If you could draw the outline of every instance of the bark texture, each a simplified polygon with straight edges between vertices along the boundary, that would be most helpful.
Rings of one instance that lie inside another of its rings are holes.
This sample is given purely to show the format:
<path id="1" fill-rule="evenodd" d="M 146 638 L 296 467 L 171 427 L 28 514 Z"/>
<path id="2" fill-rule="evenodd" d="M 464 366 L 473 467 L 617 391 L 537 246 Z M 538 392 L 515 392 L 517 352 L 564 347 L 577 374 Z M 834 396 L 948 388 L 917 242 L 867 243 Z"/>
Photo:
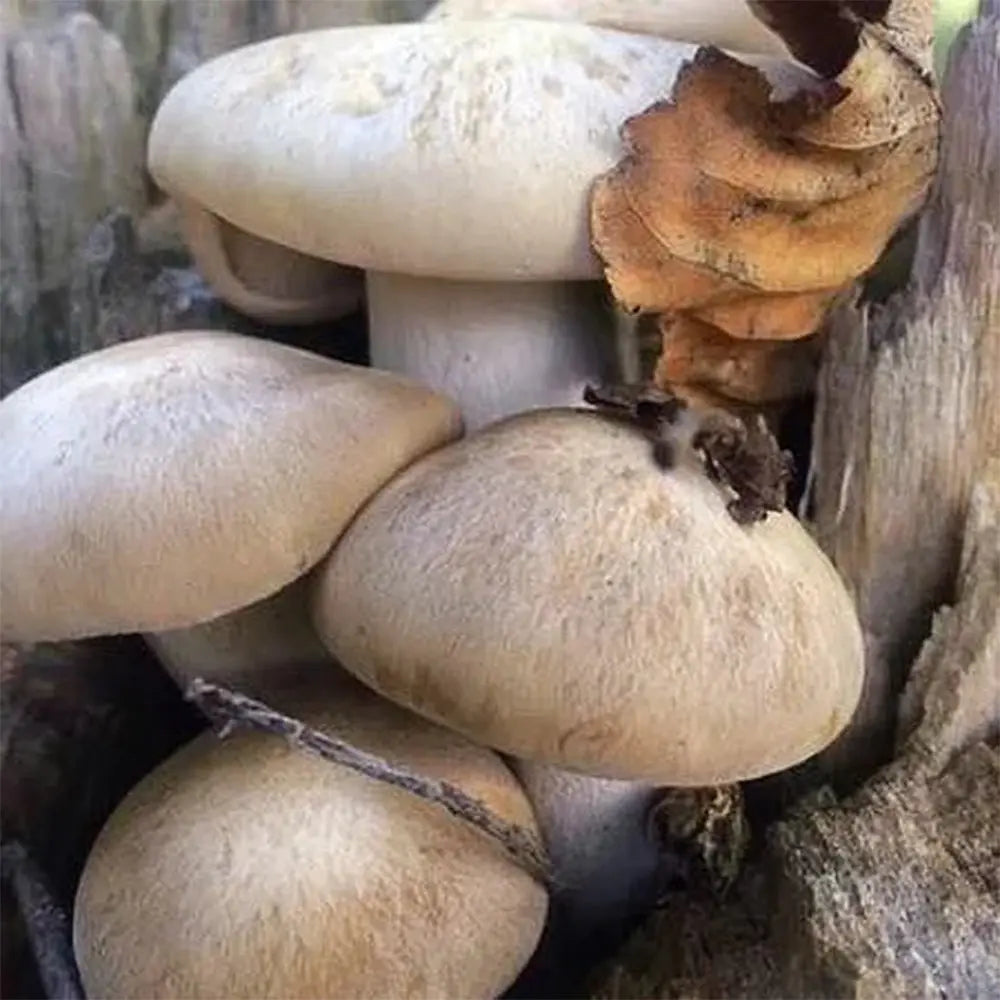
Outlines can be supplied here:
<path id="1" fill-rule="evenodd" d="M 88 15 L 72 15 L 55 27 L 6 34 L 1 41 L 5 72 L 0 84 L 0 319 L 3 336 L 2 370 L 4 390 L 27 373 L 33 374 L 63 358 L 57 341 L 64 337 L 71 306 L 66 285 L 76 257 L 94 223 L 111 207 L 139 213 L 144 201 L 142 133 L 134 110 L 134 83 L 125 53 L 118 41 Z"/>
<path id="2" fill-rule="evenodd" d="M 867 680 L 862 702 L 849 729 L 820 760 L 824 771 L 848 782 L 864 776 L 891 756 L 896 703 L 915 653 L 929 630 L 934 609 L 953 598 L 971 486 L 989 456 L 1000 454 L 1000 190 L 1000 4 L 987 0 L 988 12 L 968 29 L 954 47 L 944 94 L 945 111 L 942 159 L 935 190 L 922 218 L 910 285 L 902 298 L 872 308 L 843 307 L 833 318 L 828 349 L 820 374 L 813 453 L 811 504 L 816 537 L 837 565 L 856 598 L 867 644 Z"/>

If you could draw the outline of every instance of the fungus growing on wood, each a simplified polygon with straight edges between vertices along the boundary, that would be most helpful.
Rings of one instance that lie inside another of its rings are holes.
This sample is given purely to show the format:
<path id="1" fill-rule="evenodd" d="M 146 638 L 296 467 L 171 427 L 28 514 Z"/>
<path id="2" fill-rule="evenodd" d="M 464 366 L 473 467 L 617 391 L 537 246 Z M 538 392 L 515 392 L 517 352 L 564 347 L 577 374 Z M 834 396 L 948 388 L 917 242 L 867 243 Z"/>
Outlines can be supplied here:
<path id="1" fill-rule="evenodd" d="M 242 230 L 309 256 L 365 269 L 372 365 L 410 375 L 458 400 L 469 428 L 532 406 L 575 403 L 587 381 L 613 376 L 614 342 L 599 283 L 600 263 L 590 247 L 587 199 L 594 178 L 609 169 L 620 154 L 617 126 L 649 103 L 695 51 L 689 44 L 575 24 L 504 19 L 336 29 L 283 37 L 232 52 L 199 67 L 176 85 L 158 109 L 149 140 L 149 169 L 164 191 L 199 205 Z"/>

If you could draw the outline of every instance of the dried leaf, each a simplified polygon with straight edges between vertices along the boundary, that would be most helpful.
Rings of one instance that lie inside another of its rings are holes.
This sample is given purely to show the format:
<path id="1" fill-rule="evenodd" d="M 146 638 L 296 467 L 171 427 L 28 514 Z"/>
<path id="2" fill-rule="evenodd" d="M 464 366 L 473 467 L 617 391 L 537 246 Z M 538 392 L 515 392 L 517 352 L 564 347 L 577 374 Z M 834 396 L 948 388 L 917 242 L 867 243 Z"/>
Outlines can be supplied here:
<path id="1" fill-rule="evenodd" d="M 765 387 L 766 357 L 791 359 L 773 347 L 752 347 L 745 363 L 737 361 L 742 347 L 729 338 L 777 341 L 813 335 L 838 294 L 876 262 L 896 228 L 922 206 L 937 162 L 939 106 L 930 75 L 931 0 L 853 0 L 792 4 L 760 0 L 750 6 L 819 77 L 790 64 L 766 74 L 713 48 L 702 48 L 678 76 L 670 98 L 624 123 L 625 159 L 595 183 L 591 201 L 592 241 L 617 301 L 631 311 L 671 314 L 662 327 L 672 335 L 655 377 L 663 380 L 684 370 L 721 395 L 747 400 L 784 382 L 790 392 L 802 391 L 789 359 L 782 377 Z"/>

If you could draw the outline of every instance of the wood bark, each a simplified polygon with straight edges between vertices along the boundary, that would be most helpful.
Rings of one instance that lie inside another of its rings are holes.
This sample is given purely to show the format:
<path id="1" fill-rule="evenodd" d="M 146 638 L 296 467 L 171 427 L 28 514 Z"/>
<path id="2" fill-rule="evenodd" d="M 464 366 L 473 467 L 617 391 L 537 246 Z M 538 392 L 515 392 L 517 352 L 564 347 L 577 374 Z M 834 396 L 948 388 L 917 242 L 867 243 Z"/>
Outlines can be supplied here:
<path id="1" fill-rule="evenodd" d="M 223 3 L 171 0 L 112 0 L 88 5 L 124 36 L 125 42 L 70 0 L 9 1 L 5 7 L 0 49 L 6 70 L 0 84 L 0 391 L 3 395 L 48 368 L 86 352 L 123 340 L 164 330 L 209 327 L 264 334 L 263 327 L 219 303 L 191 267 L 178 234 L 158 205 L 144 171 L 145 133 L 152 110 L 170 83 L 207 56 L 267 35 L 319 25 L 367 22 L 423 12 L 420 2 L 373 0 L 346 4 L 333 0 L 234 0 Z M 363 361 L 362 328 L 355 324 L 267 331 L 272 337 Z M 52 24 L 45 20 L 64 9 L 72 11 Z"/>
<path id="2" fill-rule="evenodd" d="M 134 84 L 125 53 L 118 41 L 86 14 L 72 15 L 53 28 L 27 30 L 5 36 L 0 42 L 5 71 L 0 87 L 0 317 L 2 324 L 2 376 L 5 390 L 15 380 L 43 369 L 62 357 L 58 344 L 70 309 L 66 287 L 73 260 L 95 222 L 112 207 L 139 212 L 144 201 L 142 135 L 134 109 Z"/>
<path id="3" fill-rule="evenodd" d="M 935 189 L 921 221 L 911 282 L 904 295 L 881 306 L 848 305 L 834 314 L 826 357 L 820 371 L 812 463 L 812 518 L 816 537 L 834 561 L 856 598 L 866 641 L 867 679 L 861 704 L 849 729 L 820 759 L 824 772 L 850 784 L 890 757 L 895 725 L 895 705 L 916 650 L 928 633 L 935 607 L 952 598 L 971 486 L 987 457 L 1000 454 L 1000 193 L 1000 57 L 997 52 L 997 1 L 987 0 L 982 17 L 955 46 L 945 87 L 943 153 Z"/>

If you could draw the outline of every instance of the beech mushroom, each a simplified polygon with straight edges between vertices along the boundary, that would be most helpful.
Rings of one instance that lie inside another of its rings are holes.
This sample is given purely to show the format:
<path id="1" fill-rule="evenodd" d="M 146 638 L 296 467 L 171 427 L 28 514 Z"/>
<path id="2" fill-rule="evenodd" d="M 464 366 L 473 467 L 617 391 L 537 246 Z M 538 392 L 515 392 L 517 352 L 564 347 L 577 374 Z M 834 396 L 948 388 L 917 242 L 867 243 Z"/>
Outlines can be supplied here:
<path id="1" fill-rule="evenodd" d="M 305 255 L 242 230 L 186 199 L 178 199 L 181 231 L 198 269 L 219 297 L 241 312 L 264 323 L 291 325 L 337 319 L 357 309 L 363 301 L 363 275 L 358 271 Z"/>
<path id="2" fill-rule="evenodd" d="M 418 456 L 460 434 L 460 417 L 451 401 L 396 376 L 346 364 L 272 342 L 224 333 L 199 331 L 158 335 L 113 346 L 53 368 L 0 401 L 0 523 L 2 623 L 3 638 L 16 641 L 69 639 L 111 633 L 176 629 L 212 619 L 275 593 L 317 563 L 356 512 L 385 481 Z"/>
<path id="3" fill-rule="evenodd" d="M 169 194 L 193 202 L 239 228 L 311 256 L 366 269 L 372 365 L 406 373 L 458 400 L 470 429 L 520 408 L 577 400 L 586 381 L 612 372 L 615 346 L 597 282 L 602 269 L 589 244 L 588 195 L 592 181 L 620 157 L 620 123 L 661 96 L 694 48 L 684 44 L 577 24 L 506 20 L 491 22 L 447 22 L 333 29 L 282 37 L 231 52 L 197 68 L 175 86 L 160 106 L 150 134 L 148 167 Z"/>
<path id="4" fill-rule="evenodd" d="M 87 995 L 105 998 L 363 998 L 498 997 L 524 966 L 539 940 L 547 908 L 546 889 L 480 830 L 416 795 L 305 752 L 264 733 L 239 733 L 223 741 L 203 734 L 142 780 L 119 805 L 96 840 L 80 881 L 74 911 L 74 947 Z M 536 834 L 531 807 L 512 775 L 495 754 L 388 704 L 351 682 L 321 692 L 311 686 L 284 699 L 308 724 L 428 778 L 452 782 L 504 820 Z"/>
<path id="5" fill-rule="evenodd" d="M 598 776 L 683 786 L 714 785 L 750 779 L 792 766 L 825 747 L 846 726 L 860 694 L 864 663 L 860 629 L 850 597 L 830 562 L 790 513 L 783 511 L 749 526 L 736 523 L 721 489 L 689 455 L 666 471 L 653 462 L 645 435 L 630 424 L 590 412 L 553 409 L 514 417 L 427 456 L 389 483 L 353 521 L 318 572 L 314 616 L 322 639 L 346 669 L 392 700 L 512 755 Z"/>

